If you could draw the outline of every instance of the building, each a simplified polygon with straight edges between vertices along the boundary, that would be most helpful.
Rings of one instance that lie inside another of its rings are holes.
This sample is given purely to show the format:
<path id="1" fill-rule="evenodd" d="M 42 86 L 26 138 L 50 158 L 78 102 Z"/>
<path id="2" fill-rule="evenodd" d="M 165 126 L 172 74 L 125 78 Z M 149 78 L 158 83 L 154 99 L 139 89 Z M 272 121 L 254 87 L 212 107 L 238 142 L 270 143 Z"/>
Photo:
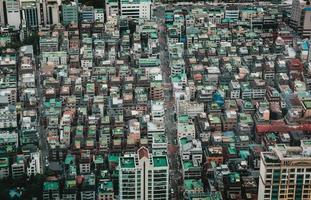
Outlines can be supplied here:
<path id="1" fill-rule="evenodd" d="M 52 199 L 56 200 L 60 199 L 59 183 L 55 178 L 51 180 L 47 180 L 43 185 L 43 194 L 42 199 L 44 200 L 48 200 Z"/>
<path id="2" fill-rule="evenodd" d="M 9 164 L 9 159 L 6 157 L 1 157 L 0 160 L 0 180 L 5 178 L 9 177 L 10 173 L 9 174 L 10 169 Z"/>
<path id="3" fill-rule="evenodd" d="M 59 7 L 58 2 L 57 0 L 46 0 L 46 19 L 44 19 L 46 22 L 46 24 L 52 25 L 60 23 L 60 17 L 59 13 L 60 11 Z"/>
<path id="4" fill-rule="evenodd" d="M 151 17 L 151 1 L 149 0 L 121 0 L 120 3 L 120 15 L 122 16 L 134 18 L 139 18 L 150 19 Z"/>
<path id="5" fill-rule="evenodd" d="M 98 9 L 94 9 L 94 20 L 98 22 L 104 22 L 104 16 L 105 18 L 104 9 L 102 9 L 96 8 Z"/>
<path id="6" fill-rule="evenodd" d="M 5 19 L 4 4 L 4 0 L 0 0 L 0 12 L 1 10 L 0 15 L 0 25 L 5 25 Z"/>
<path id="7" fill-rule="evenodd" d="M 106 18 L 107 20 L 109 16 L 115 16 L 119 15 L 119 7 L 118 0 L 108 0 L 106 1 L 105 2 L 105 6 Z"/>
<path id="8" fill-rule="evenodd" d="M 113 185 L 112 181 L 102 181 L 98 184 L 97 195 L 98 200 L 114 199 L 112 198 L 114 198 Z"/>
<path id="9" fill-rule="evenodd" d="M 21 18 L 20 5 L 18 0 L 7 0 L 5 1 L 6 13 L 6 24 L 10 26 L 13 26 L 16 30 L 20 30 L 19 29 L 21 25 Z"/>
<path id="10" fill-rule="evenodd" d="M 284 144 L 278 144 L 274 147 L 272 152 L 261 152 L 261 159 L 259 185 L 259 200 L 268 200 L 274 199 L 285 200 L 301 199 L 306 200 L 311 198 L 311 194 L 309 188 L 311 181 L 311 140 L 301 140 L 301 146 L 287 146 Z"/>
<path id="11" fill-rule="evenodd" d="M 147 148 L 141 147 L 137 152 L 137 154 L 128 154 L 120 158 L 118 169 L 119 171 L 119 191 L 120 199 L 126 200 L 139 199 L 147 199 L 151 200 L 156 199 L 169 199 L 168 195 L 169 185 L 169 170 L 168 161 L 166 156 L 157 156 L 150 154 Z"/>
<path id="12" fill-rule="evenodd" d="M 14 179 L 23 178 L 24 175 L 26 170 L 25 169 L 25 165 L 24 156 L 22 155 L 17 155 L 15 159 L 15 160 L 11 166 L 12 178 Z"/>
<path id="13" fill-rule="evenodd" d="M 80 10 L 80 19 L 81 21 L 92 22 L 94 21 L 94 7 L 92 6 L 83 6 Z"/>
<path id="14" fill-rule="evenodd" d="M 293 0 L 292 4 L 291 15 L 290 23 L 293 28 L 300 34 L 304 37 L 310 37 L 311 35 L 311 24 L 310 20 L 311 14 L 311 8 L 310 4 L 307 3 L 307 1 L 299 0 Z"/>
<path id="15" fill-rule="evenodd" d="M 95 194 L 96 187 L 95 184 L 95 175 L 93 174 L 87 174 L 89 175 L 85 175 L 84 178 L 81 188 L 80 194 L 81 200 L 95 200 L 96 195 Z"/>
<path id="16" fill-rule="evenodd" d="M 62 4 L 62 23 L 63 25 L 67 25 L 71 23 L 73 23 L 77 24 L 78 22 L 78 7 L 76 3 L 74 2 L 69 3 L 71 4 Z"/>
<path id="17" fill-rule="evenodd" d="M 41 157 L 42 157 L 40 152 L 33 152 L 35 153 L 31 153 L 30 156 L 29 161 L 27 165 L 27 174 L 30 178 L 31 175 L 42 174 L 42 169 L 41 162 L 42 164 Z"/>
<path id="18" fill-rule="evenodd" d="M 26 25 L 27 28 L 33 28 L 31 29 L 38 28 L 40 24 L 44 24 L 40 21 L 43 20 L 44 20 L 44 16 L 41 15 L 40 5 L 39 1 L 33 0 L 21 0 L 20 3 L 21 7 L 22 23 Z"/>

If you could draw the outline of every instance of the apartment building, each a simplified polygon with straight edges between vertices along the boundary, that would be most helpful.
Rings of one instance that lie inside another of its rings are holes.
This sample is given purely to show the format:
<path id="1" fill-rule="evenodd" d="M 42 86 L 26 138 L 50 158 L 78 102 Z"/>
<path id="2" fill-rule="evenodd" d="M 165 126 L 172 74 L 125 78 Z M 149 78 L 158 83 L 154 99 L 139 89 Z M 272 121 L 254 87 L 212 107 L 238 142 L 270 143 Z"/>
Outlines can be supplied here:
<path id="1" fill-rule="evenodd" d="M 168 194 L 169 187 L 168 183 L 169 177 L 169 172 L 168 161 L 166 156 L 157 156 L 150 154 L 147 148 L 141 147 L 137 152 L 137 154 L 126 155 L 120 158 L 119 167 L 118 165 L 119 175 L 119 191 L 120 199 L 126 200 L 141 199 L 147 199 L 151 200 L 160 199 L 169 199 Z"/>
<path id="2" fill-rule="evenodd" d="M 260 176 L 259 179 L 259 200 L 269 200 L 273 199 L 284 200 L 291 200 L 298 199 L 307 200 L 311 198 L 310 186 L 311 182 L 311 140 L 301 140 L 301 146 L 287 146 L 284 144 L 278 144 L 273 148 L 272 152 L 262 152 L 261 155 Z"/>

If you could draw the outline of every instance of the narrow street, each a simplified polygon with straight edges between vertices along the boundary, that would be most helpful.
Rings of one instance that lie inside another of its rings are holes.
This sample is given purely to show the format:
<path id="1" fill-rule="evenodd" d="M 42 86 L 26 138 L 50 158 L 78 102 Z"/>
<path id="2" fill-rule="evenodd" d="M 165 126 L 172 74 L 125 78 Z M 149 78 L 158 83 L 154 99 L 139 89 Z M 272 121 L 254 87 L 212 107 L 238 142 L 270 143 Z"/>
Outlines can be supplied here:
<path id="1" fill-rule="evenodd" d="M 46 135 L 45 130 L 43 124 L 42 118 L 43 110 L 43 102 L 44 102 L 42 90 L 42 86 L 40 76 L 40 71 L 41 65 L 39 56 L 35 55 L 35 60 L 36 70 L 35 74 L 36 80 L 36 84 L 38 103 L 38 110 L 37 114 L 38 118 L 37 123 L 38 121 L 38 132 L 40 140 L 40 145 L 42 153 L 42 168 L 44 174 L 45 172 L 46 167 L 48 164 L 46 159 L 48 156 L 47 138 Z"/>
<path id="2" fill-rule="evenodd" d="M 174 99 L 172 93 L 172 87 L 170 79 L 169 55 L 166 37 L 166 28 L 164 24 L 164 15 L 165 7 L 158 7 L 157 11 L 154 12 L 154 16 L 157 18 L 158 26 L 158 36 L 160 47 L 160 51 L 161 69 L 162 71 L 165 101 L 165 127 L 167 136 L 168 144 L 168 156 L 170 168 L 170 187 L 171 185 L 170 194 L 170 199 L 174 199 L 179 200 L 183 199 L 182 183 L 183 183 L 182 179 L 180 159 L 178 144 L 177 139 L 177 132 L 176 123 L 174 115 L 175 114 L 174 107 Z"/>

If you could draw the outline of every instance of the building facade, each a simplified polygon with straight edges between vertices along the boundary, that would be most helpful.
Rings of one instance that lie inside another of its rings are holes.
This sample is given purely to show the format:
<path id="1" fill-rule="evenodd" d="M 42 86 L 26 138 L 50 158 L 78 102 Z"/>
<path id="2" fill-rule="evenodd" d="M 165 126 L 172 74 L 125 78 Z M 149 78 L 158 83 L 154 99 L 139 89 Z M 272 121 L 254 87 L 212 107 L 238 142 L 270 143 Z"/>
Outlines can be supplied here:
<path id="1" fill-rule="evenodd" d="M 304 37 L 310 37 L 311 35 L 311 23 L 310 19 L 311 15 L 311 6 L 307 4 L 307 1 L 299 0 L 293 0 L 292 4 L 291 15 L 290 23 L 293 28 L 300 34 Z"/>
<path id="2" fill-rule="evenodd" d="M 166 156 L 157 156 L 150 154 L 147 148 L 141 147 L 135 155 L 126 155 L 120 158 L 120 163 L 118 167 L 119 171 L 119 189 L 120 199 L 126 200 L 141 199 L 147 199 L 151 200 L 156 199 L 169 199 L 168 195 L 169 171 L 168 162 Z"/>
<path id="3" fill-rule="evenodd" d="M 21 24 L 21 19 L 20 6 L 18 1 L 16 0 L 7 0 L 6 2 L 5 0 L 6 14 L 6 20 L 7 18 L 6 24 L 10 25 L 8 26 L 12 26 L 16 29 L 19 29 Z"/>
<path id="4" fill-rule="evenodd" d="M 284 144 L 279 144 L 274 147 L 272 152 L 262 152 L 261 155 L 260 176 L 259 179 L 259 193 L 258 200 L 271 200 L 275 199 L 282 200 L 290 200 L 299 199 L 306 200 L 311 198 L 310 186 L 311 182 L 311 140 L 301 140 L 301 146 L 287 146 Z"/>
<path id="5" fill-rule="evenodd" d="M 120 14 L 121 16 L 130 17 L 135 19 L 136 18 L 150 19 L 151 15 L 151 1 L 149 0 L 121 0 L 120 3 Z"/>
<path id="6" fill-rule="evenodd" d="M 62 7 L 62 19 L 63 25 L 67 25 L 71 23 L 73 23 L 77 24 L 78 22 L 78 7 L 76 3 L 72 2 L 70 3 L 72 4 L 63 4 Z"/>

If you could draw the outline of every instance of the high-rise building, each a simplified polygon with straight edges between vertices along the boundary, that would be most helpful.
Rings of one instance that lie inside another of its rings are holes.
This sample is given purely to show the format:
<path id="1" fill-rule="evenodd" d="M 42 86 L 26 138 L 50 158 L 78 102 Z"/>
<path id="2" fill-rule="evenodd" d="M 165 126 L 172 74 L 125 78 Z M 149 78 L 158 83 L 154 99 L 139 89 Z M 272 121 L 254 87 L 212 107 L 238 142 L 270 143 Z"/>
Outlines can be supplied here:
<path id="1" fill-rule="evenodd" d="M 310 37 L 311 35 L 311 23 L 310 19 L 311 15 L 311 6 L 309 1 L 299 0 L 293 0 L 292 5 L 291 14 L 291 18 L 290 23 L 293 28 L 300 34 L 304 37 Z"/>
<path id="2" fill-rule="evenodd" d="M 35 0 L 21 0 L 20 2 L 22 14 L 22 19 L 24 24 L 25 23 L 28 28 L 37 28 L 41 23 L 42 25 L 41 19 L 44 19 L 40 12 L 41 11 L 40 6 L 40 2 Z"/>
<path id="3" fill-rule="evenodd" d="M 71 23 L 73 23 L 77 24 L 78 22 L 78 7 L 76 3 L 75 2 L 71 2 L 71 4 L 63 4 L 62 7 L 62 23 L 63 25 L 67 25 Z"/>
<path id="4" fill-rule="evenodd" d="M 4 5 L 4 0 L 0 0 L 0 25 L 4 25 L 5 24 L 5 20 Z"/>
<path id="5" fill-rule="evenodd" d="M 121 157 L 118 168 L 119 172 L 119 191 L 120 199 L 126 200 L 141 199 L 147 200 L 160 199 L 168 199 L 169 168 L 168 163 L 167 156 L 163 155 L 156 156 L 149 153 L 148 149 L 145 147 L 141 147 L 136 154 L 128 154 Z"/>
<path id="6" fill-rule="evenodd" d="M 121 0 L 120 3 L 120 15 L 122 16 L 134 18 L 139 18 L 150 19 L 151 15 L 151 1 L 149 0 Z"/>
<path id="7" fill-rule="evenodd" d="M 59 7 L 58 2 L 57 0 L 46 0 L 46 20 L 45 18 L 46 23 L 51 25 L 60 23 Z"/>
<path id="8" fill-rule="evenodd" d="M 277 200 L 275 199 L 284 200 L 304 199 L 303 200 L 311 199 L 311 140 L 301 140 L 301 146 L 287 146 L 284 144 L 277 144 L 271 152 L 262 152 L 261 155 L 260 174 L 259 181 L 259 194 L 258 199 L 261 200 Z"/>
<path id="9" fill-rule="evenodd" d="M 6 0 L 4 3 L 6 10 L 6 24 L 10 26 L 12 26 L 16 29 L 19 29 L 21 24 L 21 17 L 19 1 L 15 0 Z"/>

